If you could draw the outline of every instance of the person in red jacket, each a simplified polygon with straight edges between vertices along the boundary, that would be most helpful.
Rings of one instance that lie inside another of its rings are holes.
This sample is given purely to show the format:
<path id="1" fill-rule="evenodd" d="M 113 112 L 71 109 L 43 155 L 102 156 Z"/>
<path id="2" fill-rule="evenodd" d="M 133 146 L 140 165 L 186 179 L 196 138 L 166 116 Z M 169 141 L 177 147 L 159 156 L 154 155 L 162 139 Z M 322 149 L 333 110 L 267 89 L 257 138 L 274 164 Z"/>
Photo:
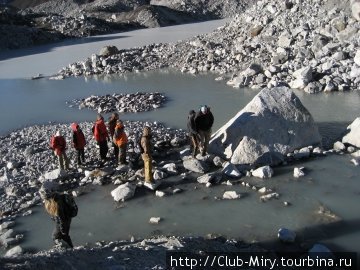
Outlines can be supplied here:
<path id="1" fill-rule="evenodd" d="M 50 147 L 54 152 L 58 159 L 60 169 L 62 170 L 65 168 L 67 171 L 69 168 L 69 162 L 65 152 L 66 148 L 66 142 L 63 136 L 62 137 L 60 131 L 57 131 L 55 135 L 51 137 L 50 143 Z"/>
<path id="2" fill-rule="evenodd" d="M 113 141 L 115 145 L 119 148 L 119 157 L 118 159 L 120 164 L 126 164 L 126 151 L 128 140 L 127 136 L 124 130 L 124 126 L 122 121 L 118 119 L 116 122 L 116 124 L 113 137 Z"/>
<path id="3" fill-rule="evenodd" d="M 86 143 L 85 137 L 80 127 L 77 123 L 73 123 L 72 122 L 71 127 L 73 131 L 73 147 L 76 149 L 77 153 L 77 159 L 78 165 L 82 165 L 82 163 L 85 163 L 85 155 L 84 150 Z"/>
<path id="4" fill-rule="evenodd" d="M 99 146 L 100 150 L 100 158 L 103 163 L 104 161 L 105 163 L 108 150 L 107 140 L 110 140 L 102 115 L 99 114 L 95 123 L 92 130 L 94 135 L 94 137 Z"/>

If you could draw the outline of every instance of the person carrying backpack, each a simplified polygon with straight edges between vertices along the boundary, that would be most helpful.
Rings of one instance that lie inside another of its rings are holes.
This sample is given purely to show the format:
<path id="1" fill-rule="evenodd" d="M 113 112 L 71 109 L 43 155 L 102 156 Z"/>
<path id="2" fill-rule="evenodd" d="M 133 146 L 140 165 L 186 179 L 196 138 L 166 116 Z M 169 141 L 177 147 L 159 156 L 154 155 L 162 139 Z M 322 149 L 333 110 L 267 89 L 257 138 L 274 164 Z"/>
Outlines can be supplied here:
<path id="1" fill-rule="evenodd" d="M 66 154 L 65 149 L 66 151 L 66 142 L 63 136 L 62 137 L 60 131 L 57 131 L 56 134 L 51 137 L 50 142 L 50 147 L 54 152 L 58 159 L 59 166 L 62 171 L 65 168 L 67 171 L 69 168 L 69 161 Z"/>
<path id="2" fill-rule="evenodd" d="M 214 117 L 210 110 L 210 108 L 206 105 L 200 107 L 200 109 L 197 113 L 194 120 L 197 131 L 199 133 L 200 139 L 199 143 L 201 151 L 201 155 L 204 156 L 206 155 L 208 145 L 211 135 L 211 129 L 214 121 Z"/>
<path id="3" fill-rule="evenodd" d="M 72 122 L 71 127 L 73 131 L 73 146 L 76 150 L 77 152 L 77 159 L 78 165 L 81 165 L 83 163 L 85 163 L 85 159 L 84 148 L 86 144 L 85 136 L 84 136 L 83 132 L 77 123 L 73 123 Z"/>
<path id="4" fill-rule="evenodd" d="M 55 244 L 57 245 L 61 244 L 61 240 L 65 241 L 66 245 L 67 243 L 70 248 L 73 248 L 73 244 L 69 234 L 72 218 L 76 216 L 78 211 L 76 204 L 71 195 L 67 194 L 62 194 L 57 192 L 57 184 L 52 182 L 45 182 L 39 191 L 40 196 L 44 202 L 44 206 L 46 211 L 51 217 L 55 222 L 55 228 L 52 237 Z"/>
<path id="5" fill-rule="evenodd" d="M 116 122 L 116 125 L 113 137 L 113 141 L 116 146 L 118 147 L 119 151 L 119 155 L 118 159 L 120 164 L 126 164 L 126 151 L 128 140 L 127 136 L 124 130 L 124 126 L 122 121 L 118 119 Z"/>

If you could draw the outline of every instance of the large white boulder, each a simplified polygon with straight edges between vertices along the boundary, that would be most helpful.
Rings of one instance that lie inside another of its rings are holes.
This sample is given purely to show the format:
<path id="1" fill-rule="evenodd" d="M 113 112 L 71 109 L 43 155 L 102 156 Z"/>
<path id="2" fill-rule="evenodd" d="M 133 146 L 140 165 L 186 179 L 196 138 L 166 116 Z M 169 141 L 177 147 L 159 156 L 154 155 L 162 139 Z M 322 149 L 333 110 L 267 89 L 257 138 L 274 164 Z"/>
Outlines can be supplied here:
<path id="1" fill-rule="evenodd" d="M 111 194 L 115 201 L 119 202 L 120 201 L 124 201 L 128 199 L 133 197 L 135 193 L 136 185 L 128 182 L 124 184 L 119 186 L 111 192 Z"/>
<path id="2" fill-rule="evenodd" d="M 265 166 L 258 168 L 252 172 L 252 176 L 260 178 L 270 178 L 272 177 L 274 173 L 273 169 L 269 166 Z"/>
<path id="3" fill-rule="evenodd" d="M 351 131 L 346 135 L 343 137 L 342 141 L 343 143 L 347 143 L 360 148 L 360 117 L 357 118 L 346 128 Z"/>
<path id="4" fill-rule="evenodd" d="M 245 108 L 240 111 L 222 127 L 214 133 L 210 141 L 209 148 L 209 152 L 213 153 L 227 160 L 234 164 L 263 164 L 274 165 L 283 161 L 286 154 L 303 147 L 321 143 L 321 138 L 318 129 L 312 117 L 296 95 L 289 89 L 284 87 L 269 89 L 264 89 L 251 100 Z"/>

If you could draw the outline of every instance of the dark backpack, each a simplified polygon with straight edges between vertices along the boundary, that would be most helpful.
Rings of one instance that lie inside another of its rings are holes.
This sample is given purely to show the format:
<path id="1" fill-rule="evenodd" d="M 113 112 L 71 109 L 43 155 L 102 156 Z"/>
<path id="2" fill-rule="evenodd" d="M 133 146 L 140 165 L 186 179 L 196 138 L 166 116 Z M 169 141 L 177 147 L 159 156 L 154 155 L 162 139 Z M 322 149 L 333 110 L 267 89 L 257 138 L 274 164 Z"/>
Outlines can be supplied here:
<path id="1" fill-rule="evenodd" d="M 72 218 L 77 216 L 78 212 L 78 208 L 75 201 L 73 196 L 69 194 L 65 193 L 63 194 L 65 209 L 66 215 Z"/>

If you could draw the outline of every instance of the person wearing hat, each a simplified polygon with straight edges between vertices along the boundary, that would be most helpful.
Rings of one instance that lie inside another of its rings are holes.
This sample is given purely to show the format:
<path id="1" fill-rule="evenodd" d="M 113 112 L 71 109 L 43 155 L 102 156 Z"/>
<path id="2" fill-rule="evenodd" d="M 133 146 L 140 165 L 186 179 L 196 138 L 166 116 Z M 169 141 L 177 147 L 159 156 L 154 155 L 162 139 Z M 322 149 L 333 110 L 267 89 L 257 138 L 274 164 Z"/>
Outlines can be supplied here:
<path id="1" fill-rule="evenodd" d="M 92 129 L 94 136 L 95 139 L 99 146 L 100 152 L 99 150 L 100 158 L 102 163 L 106 161 L 107 152 L 108 152 L 107 140 L 110 140 L 104 121 L 104 118 L 99 114 L 95 123 Z"/>
<path id="2" fill-rule="evenodd" d="M 197 113 L 194 120 L 195 122 L 196 129 L 199 134 L 200 139 L 199 142 L 200 149 L 203 156 L 207 153 L 207 149 L 208 145 L 211 135 L 211 129 L 214 121 L 214 117 L 210 110 L 210 108 L 206 105 L 200 107 L 200 109 Z"/>
<path id="3" fill-rule="evenodd" d="M 62 170 L 65 168 L 67 171 L 69 168 L 69 161 L 66 154 L 66 142 L 60 131 L 58 130 L 55 135 L 51 137 L 50 142 L 50 148 L 55 152 L 53 153 L 57 156 L 60 169 Z"/>
<path id="4" fill-rule="evenodd" d="M 145 183 L 153 183 L 152 165 L 151 146 L 150 140 L 151 138 L 151 130 L 149 126 L 145 126 L 143 130 L 143 133 L 140 142 L 141 149 L 142 155 L 141 155 L 144 162 L 144 171 Z"/>
<path id="5" fill-rule="evenodd" d="M 73 244 L 69 234 L 71 221 L 73 219 L 66 213 L 66 206 L 65 197 L 61 194 L 57 192 L 58 187 L 56 183 L 52 182 L 44 182 L 44 183 L 39 191 L 40 196 L 43 201 L 46 212 L 48 213 L 55 222 L 55 228 L 52 237 L 55 244 L 57 245 L 61 243 L 61 240 L 65 241 L 69 246 L 69 247 L 73 248 Z"/>
<path id="6" fill-rule="evenodd" d="M 199 135 L 196 129 L 195 120 L 195 116 L 196 114 L 194 110 L 190 110 L 187 121 L 187 126 L 191 142 L 192 150 L 192 156 L 195 157 L 197 153 L 199 144 Z"/>
<path id="7" fill-rule="evenodd" d="M 113 142 L 118 148 L 119 155 L 118 159 L 120 164 L 126 164 L 126 151 L 128 140 L 127 136 L 124 130 L 124 126 L 122 121 L 118 119 L 116 122 L 115 130 L 114 133 L 113 138 Z"/>
<path id="8" fill-rule="evenodd" d="M 72 122 L 71 127 L 73 131 L 73 147 L 76 149 L 77 153 L 77 159 L 78 165 L 82 165 L 80 164 L 85 163 L 85 157 L 84 148 L 86 144 L 85 136 L 84 136 L 83 132 L 80 127 L 77 123 L 73 123 Z"/>
<path id="9" fill-rule="evenodd" d="M 115 128 L 117 123 L 117 121 L 119 118 L 119 117 L 118 113 L 114 112 L 116 113 L 112 113 L 111 117 L 109 117 L 108 126 L 109 131 L 111 139 L 112 138 L 113 138 L 115 132 Z M 116 162 L 117 163 L 119 155 L 119 148 L 113 141 L 112 144 L 114 152 L 114 154 Z"/>

